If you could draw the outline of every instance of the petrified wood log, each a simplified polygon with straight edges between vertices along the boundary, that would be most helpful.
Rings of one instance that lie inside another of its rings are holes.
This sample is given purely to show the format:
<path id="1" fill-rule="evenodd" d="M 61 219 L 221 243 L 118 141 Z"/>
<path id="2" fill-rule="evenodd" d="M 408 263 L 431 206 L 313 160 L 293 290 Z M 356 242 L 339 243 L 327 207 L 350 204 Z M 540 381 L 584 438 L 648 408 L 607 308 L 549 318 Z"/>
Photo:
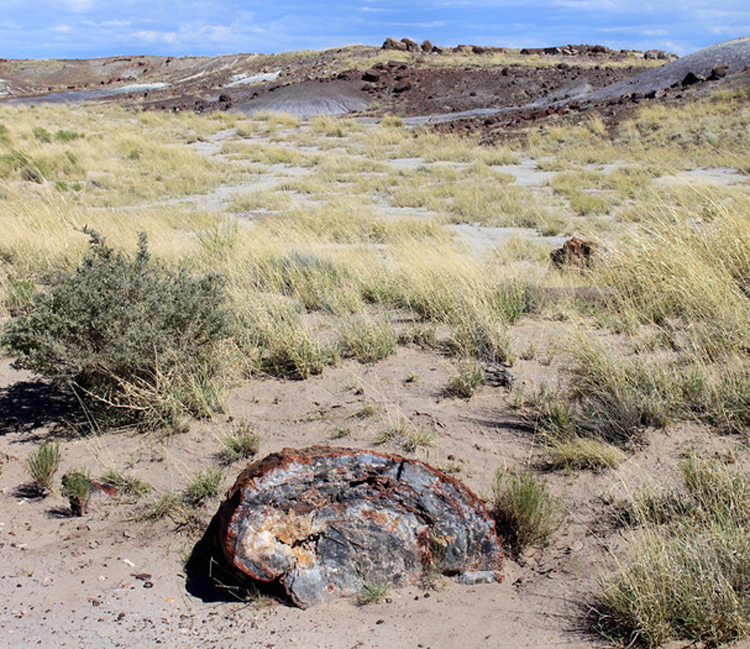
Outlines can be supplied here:
<path id="1" fill-rule="evenodd" d="M 281 583 L 294 603 L 304 608 L 336 596 L 355 594 L 367 583 L 386 583 L 399 586 L 418 581 L 427 570 L 436 568 L 448 575 L 462 575 L 466 582 L 500 581 L 503 556 L 495 531 L 495 527 L 482 502 L 460 482 L 419 461 L 370 451 L 318 446 L 302 449 L 285 449 L 245 468 L 218 511 L 218 541 L 229 564 L 257 581 Z"/>

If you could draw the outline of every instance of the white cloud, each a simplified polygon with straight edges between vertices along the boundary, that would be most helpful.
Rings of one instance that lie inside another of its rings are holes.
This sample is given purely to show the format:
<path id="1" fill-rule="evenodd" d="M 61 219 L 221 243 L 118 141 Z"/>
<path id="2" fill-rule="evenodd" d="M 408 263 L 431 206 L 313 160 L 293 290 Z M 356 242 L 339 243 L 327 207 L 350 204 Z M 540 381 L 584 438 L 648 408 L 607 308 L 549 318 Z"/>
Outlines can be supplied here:
<path id="1" fill-rule="evenodd" d="M 88 20 L 84 20 L 79 23 L 88 27 L 100 28 L 123 27 L 128 27 L 133 23 L 129 20 L 110 20 L 100 21 Z"/>
<path id="2" fill-rule="evenodd" d="M 444 27 L 450 24 L 446 21 L 433 21 L 429 22 L 389 22 L 388 25 L 398 27 L 402 27 L 420 29 L 431 29 Z"/>
<path id="3" fill-rule="evenodd" d="M 709 27 L 708 31 L 713 34 L 719 36 L 724 37 L 728 36 L 737 38 L 737 34 L 742 34 L 746 35 L 750 34 L 750 23 L 746 24 L 722 25 L 714 25 Z"/>
<path id="4" fill-rule="evenodd" d="M 74 13 L 84 13 L 93 9 L 97 4 L 96 0 L 65 0 L 61 4 L 70 11 Z"/>
<path id="5" fill-rule="evenodd" d="M 154 30 L 140 30 L 125 35 L 124 41 L 134 43 L 163 44 L 173 44 L 178 42 L 178 35 L 174 32 L 170 32 Z"/>
<path id="6" fill-rule="evenodd" d="M 3 56 L 104 56 L 116 49 L 148 53 L 199 54 L 240 51 L 273 51 L 332 47 L 351 42 L 379 43 L 394 30 L 411 31 L 410 37 L 446 45 L 461 42 L 515 46 L 553 45 L 568 42 L 601 42 L 612 47 L 639 48 L 645 46 L 689 52 L 712 43 L 750 33 L 750 6 L 747 0 L 662 0 L 661 4 L 648 0 L 539 0 L 534 5 L 525 0 L 413 0 L 407 3 L 395 0 L 364 0 L 360 3 L 340 0 L 315 3 L 292 0 L 267 3 L 251 0 L 34 0 L 33 9 L 27 0 L 2 0 L 1 20 Z M 52 45 L 65 37 L 66 46 Z"/>

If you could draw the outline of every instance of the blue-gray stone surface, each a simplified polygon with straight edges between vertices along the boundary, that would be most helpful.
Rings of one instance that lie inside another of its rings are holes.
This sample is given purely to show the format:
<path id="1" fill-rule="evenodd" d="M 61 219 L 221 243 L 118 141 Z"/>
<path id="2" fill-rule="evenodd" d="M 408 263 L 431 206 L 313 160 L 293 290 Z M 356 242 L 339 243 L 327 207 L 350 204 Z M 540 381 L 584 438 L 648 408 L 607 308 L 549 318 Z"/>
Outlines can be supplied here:
<path id="1" fill-rule="evenodd" d="M 240 476 L 219 510 L 219 543 L 230 565 L 256 580 L 281 583 L 294 603 L 303 608 L 337 596 L 357 594 L 365 584 L 386 583 L 398 586 L 416 582 L 428 571 L 437 569 L 447 575 L 462 575 L 470 583 L 472 573 L 484 573 L 484 580 L 500 581 L 503 557 L 493 522 L 481 501 L 461 483 L 420 461 L 370 451 L 318 446 L 305 449 L 285 449 L 249 466 Z"/>

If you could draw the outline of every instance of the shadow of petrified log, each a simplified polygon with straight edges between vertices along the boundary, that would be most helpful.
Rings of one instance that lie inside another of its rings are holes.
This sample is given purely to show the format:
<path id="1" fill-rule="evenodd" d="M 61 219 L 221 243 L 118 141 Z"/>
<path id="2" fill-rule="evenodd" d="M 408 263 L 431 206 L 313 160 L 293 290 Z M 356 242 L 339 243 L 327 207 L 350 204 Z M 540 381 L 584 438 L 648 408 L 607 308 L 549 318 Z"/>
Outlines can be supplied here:
<path id="1" fill-rule="evenodd" d="M 242 602 L 250 600 L 259 594 L 269 595 L 279 600 L 288 600 L 283 591 L 275 584 L 265 584 L 253 580 L 228 564 L 217 542 L 219 535 L 219 517 L 217 513 L 213 518 L 203 536 L 194 547 L 185 566 L 186 574 L 186 589 L 192 595 L 206 602 Z"/>
<path id="2" fill-rule="evenodd" d="M 243 471 L 224 501 L 194 555 L 204 571 L 221 571 L 222 575 L 212 575 L 208 582 L 243 585 L 249 581 L 280 585 L 294 604 L 303 608 L 339 596 L 359 593 L 366 584 L 378 583 L 399 586 L 417 582 L 429 571 L 458 576 L 466 582 L 500 581 L 503 556 L 495 531 L 495 526 L 482 502 L 458 481 L 417 460 L 369 451 L 318 446 L 300 450 L 286 449 L 253 464 Z M 190 583 L 191 592 L 198 593 L 200 581 L 196 569 Z"/>

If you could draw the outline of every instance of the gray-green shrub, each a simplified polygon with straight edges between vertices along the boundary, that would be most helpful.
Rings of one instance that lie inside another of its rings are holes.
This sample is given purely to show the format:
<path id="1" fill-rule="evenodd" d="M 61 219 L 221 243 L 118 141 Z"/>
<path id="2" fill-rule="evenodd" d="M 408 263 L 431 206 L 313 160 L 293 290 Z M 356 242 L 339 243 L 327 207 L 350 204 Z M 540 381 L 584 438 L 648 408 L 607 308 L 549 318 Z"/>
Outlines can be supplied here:
<path id="1" fill-rule="evenodd" d="M 185 270 L 176 272 L 151 259 L 145 234 L 140 235 L 137 254 L 132 259 L 107 245 L 98 233 L 88 230 L 90 246 L 80 266 L 73 272 L 60 273 L 48 290 L 36 293 L 32 305 L 9 321 L 1 341 L 13 358 L 15 367 L 31 370 L 53 381 L 69 384 L 83 399 L 103 407 L 103 413 L 123 412 L 141 421 L 150 418 L 174 425 L 181 411 L 202 414 L 216 403 L 215 380 L 219 371 L 217 345 L 231 334 L 229 314 L 225 306 L 224 280 L 214 273 L 195 278 Z"/>

